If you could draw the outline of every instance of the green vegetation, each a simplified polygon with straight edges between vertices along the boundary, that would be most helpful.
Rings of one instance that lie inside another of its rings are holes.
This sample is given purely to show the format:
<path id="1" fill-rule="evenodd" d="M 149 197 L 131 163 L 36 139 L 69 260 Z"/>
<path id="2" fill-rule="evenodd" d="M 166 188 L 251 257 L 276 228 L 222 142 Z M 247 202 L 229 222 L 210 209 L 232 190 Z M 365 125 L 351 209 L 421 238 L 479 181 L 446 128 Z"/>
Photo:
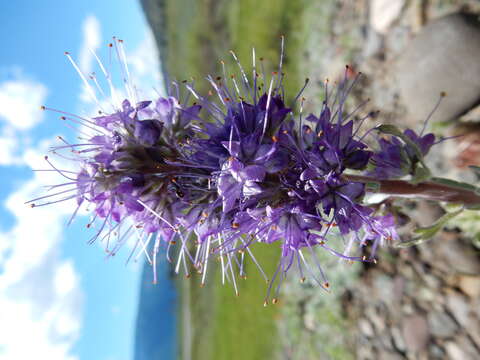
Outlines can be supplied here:
<path id="1" fill-rule="evenodd" d="M 297 56 L 305 46 L 306 32 L 302 19 L 309 3 L 307 0 L 292 1 L 288 0 L 169 0 L 166 6 L 166 23 L 168 44 L 166 50 L 166 65 L 170 78 L 181 81 L 195 78 L 197 87 L 202 93 L 210 88 L 207 82 L 203 80 L 206 74 L 216 76 L 222 73 L 219 60 L 225 60 L 232 72 L 236 72 L 229 50 L 233 49 L 248 72 L 252 66 L 252 48 L 256 49 L 257 58 L 263 57 L 265 61 L 265 68 L 271 72 L 277 69 L 280 51 L 280 35 L 286 35 L 286 56 L 283 70 L 286 75 L 285 90 L 288 97 L 293 98 L 306 80 L 299 75 Z"/>
<path id="2" fill-rule="evenodd" d="M 279 313 L 279 305 L 263 306 L 267 285 L 253 262 L 249 262 L 247 268 L 248 278 L 239 281 L 239 297 L 234 296 L 232 285 L 220 287 L 221 275 L 219 271 L 213 280 L 217 283 L 214 292 L 216 311 L 212 331 L 214 345 L 212 348 L 213 352 L 209 359 L 227 359 L 231 360 L 254 359 L 271 359 L 278 340 L 275 321 Z M 278 263 L 280 248 L 258 243 L 253 249 L 255 255 L 261 263 L 264 270 L 268 275 L 273 274 Z"/>
<path id="3" fill-rule="evenodd" d="M 227 283 L 221 286 L 221 273 L 219 264 L 212 262 L 209 266 L 209 279 L 204 287 L 200 287 L 201 275 L 195 275 L 188 280 L 180 279 L 176 282 L 181 290 L 181 300 L 180 329 L 182 358 L 203 359 L 207 360 L 271 358 L 277 341 L 276 325 L 275 321 L 279 313 L 279 306 L 263 306 L 267 284 L 252 261 L 247 261 L 245 267 L 248 279 L 236 278 L 240 296 L 235 295 L 233 284 Z M 261 244 L 257 244 L 253 249 L 256 258 L 260 261 L 265 272 L 272 274 L 276 267 L 279 256 L 279 249 Z"/>

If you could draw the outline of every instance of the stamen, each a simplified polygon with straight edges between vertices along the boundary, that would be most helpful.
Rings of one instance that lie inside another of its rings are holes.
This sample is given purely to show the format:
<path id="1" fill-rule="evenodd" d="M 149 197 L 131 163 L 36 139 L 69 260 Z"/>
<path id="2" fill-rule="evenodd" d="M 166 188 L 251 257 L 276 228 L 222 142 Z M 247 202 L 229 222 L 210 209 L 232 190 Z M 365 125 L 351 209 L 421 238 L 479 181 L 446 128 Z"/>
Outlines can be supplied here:
<path id="1" fill-rule="evenodd" d="M 422 129 L 419 136 L 423 136 L 423 134 L 426 128 L 429 121 L 440 105 L 443 99 L 447 96 L 446 92 L 442 91 L 434 107 L 428 115 L 424 122 Z"/>
<path id="2" fill-rule="evenodd" d="M 208 261 L 210 245 L 211 238 L 210 235 L 207 239 L 207 244 L 205 254 L 206 252 L 204 263 L 205 264 L 204 266 L 202 278 L 201 284 L 204 285 L 207 271 Z"/>
<path id="3" fill-rule="evenodd" d="M 97 98 L 93 89 L 90 85 L 87 79 L 79 67 L 76 63 L 71 56 L 69 52 L 65 52 L 65 54 L 77 72 L 84 83 L 85 87 L 87 91 L 98 107 L 100 109 L 102 109 L 100 103 Z"/>

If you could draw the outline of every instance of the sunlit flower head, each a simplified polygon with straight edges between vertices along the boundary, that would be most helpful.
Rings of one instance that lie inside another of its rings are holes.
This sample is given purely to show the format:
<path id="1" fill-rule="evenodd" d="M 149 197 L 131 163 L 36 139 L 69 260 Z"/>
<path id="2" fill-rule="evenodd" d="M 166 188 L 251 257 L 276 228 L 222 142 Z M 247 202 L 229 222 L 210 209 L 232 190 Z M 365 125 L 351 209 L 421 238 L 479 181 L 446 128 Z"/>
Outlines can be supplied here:
<path id="1" fill-rule="evenodd" d="M 115 255 L 128 238 L 134 237 L 136 243 L 130 255 L 136 258 L 144 254 L 153 265 L 155 282 L 157 254 L 161 246 L 168 248 L 167 257 L 178 274 L 181 270 L 189 277 L 192 271 L 199 272 L 205 284 L 210 259 L 219 259 L 223 282 L 230 281 L 238 294 L 236 278 L 246 276 L 244 262 L 249 258 L 269 283 L 267 298 L 277 298 L 280 285 L 290 269 L 297 269 L 300 279 L 310 277 L 326 290 L 331 286 L 317 256 L 317 249 L 324 250 L 344 260 L 375 262 L 377 245 L 397 239 L 394 217 L 362 204 L 367 185 L 351 176 L 368 169 L 382 179 L 407 175 L 410 164 L 427 153 L 435 139 L 432 134 L 418 135 L 410 130 L 405 131 L 403 142 L 396 138 L 379 140 L 380 150 L 373 149 L 365 142 L 361 127 L 374 112 L 360 118 L 356 111 L 347 113 L 345 103 L 360 74 L 352 79 L 348 67 L 343 80 L 331 88 L 326 81 L 323 105 L 317 114 L 303 115 L 302 89 L 288 105 L 284 96 L 283 45 L 278 70 L 272 73 L 258 73 L 253 52 L 253 69 L 248 75 L 233 53 L 238 68 L 237 75 L 224 71 L 224 77 L 207 77 L 212 89 L 208 94 L 200 94 L 191 83 L 172 83 L 166 96 L 139 99 L 130 78 L 121 41 L 115 39 L 113 46 L 123 70 L 126 98 L 111 104 L 114 111 L 101 110 L 99 116 L 83 117 L 56 110 L 64 120 L 88 130 L 88 134 L 80 133 L 80 143 L 70 143 L 65 140 L 51 151 L 79 164 L 79 172 L 63 171 L 48 160 L 53 169 L 65 178 L 66 182 L 53 187 L 57 192 L 31 201 L 37 206 L 75 198 L 79 207 L 86 205 L 92 214 L 88 225 L 94 232 L 90 242 L 101 241 L 109 255 Z M 273 275 L 266 274 L 255 257 L 255 242 L 279 248 L 278 268 Z M 88 80 L 68 54 L 94 99 L 104 93 L 95 77 Z M 113 99 L 117 97 L 109 74 L 99 60 Z"/>

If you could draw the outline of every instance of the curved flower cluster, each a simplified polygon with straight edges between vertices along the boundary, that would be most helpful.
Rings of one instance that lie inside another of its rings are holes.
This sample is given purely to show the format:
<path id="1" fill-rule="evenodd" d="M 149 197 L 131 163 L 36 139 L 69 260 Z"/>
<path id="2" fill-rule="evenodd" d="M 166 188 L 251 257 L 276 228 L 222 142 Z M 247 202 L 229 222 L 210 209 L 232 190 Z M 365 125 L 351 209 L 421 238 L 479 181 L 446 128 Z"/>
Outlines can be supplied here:
<path id="1" fill-rule="evenodd" d="M 250 257 L 267 279 L 252 250 L 254 243 L 275 244 L 280 247 L 280 262 L 269 284 L 280 283 L 290 268 L 297 268 L 302 279 L 306 272 L 325 289 L 330 285 L 316 257 L 316 248 L 321 248 L 345 260 L 374 261 L 377 245 L 397 237 L 393 215 L 379 213 L 362 203 L 366 190 L 364 183 L 351 180 L 350 174 L 366 170 L 380 178 L 393 178 L 410 174 L 413 164 L 418 162 L 418 147 L 423 157 L 434 142 L 433 135 L 418 136 L 411 130 L 400 136 L 379 139 L 380 150 L 371 149 L 359 134 L 360 126 L 366 118 L 358 119 L 356 114 L 347 114 L 343 108 L 353 81 L 346 76 L 331 95 L 326 84 L 323 106 L 318 115 L 294 115 L 295 102 L 287 107 L 283 94 L 281 70 L 268 78 L 254 72 L 251 80 L 240 67 L 241 79 L 208 78 L 218 100 L 211 100 L 212 96 L 203 97 L 189 84 L 185 85 L 185 92 L 195 97 L 195 104 L 183 99 L 179 95 L 138 102 L 124 100 L 114 113 L 91 118 L 65 116 L 93 130 L 94 134 L 80 144 L 65 143 L 54 149 L 56 153 L 64 149 L 71 150 L 80 164 L 80 170 L 74 175 L 57 169 L 73 187 L 74 194 L 63 199 L 76 198 L 79 207 L 87 202 L 93 214 L 90 225 L 97 229 L 91 241 L 99 240 L 106 243 L 108 253 L 114 255 L 130 235 L 137 235 L 137 244 L 132 253 L 144 253 L 155 266 L 156 256 L 160 246 L 177 244 L 176 272 L 182 266 L 187 276 L 194 267 L 205 281 L 209 259 L 219 258 L 223 278 L 233 282 L 236 290 L 236 273 L 245 276 L 244 258 Z M 51 196 L 63 196 L 63 191 Z"/>

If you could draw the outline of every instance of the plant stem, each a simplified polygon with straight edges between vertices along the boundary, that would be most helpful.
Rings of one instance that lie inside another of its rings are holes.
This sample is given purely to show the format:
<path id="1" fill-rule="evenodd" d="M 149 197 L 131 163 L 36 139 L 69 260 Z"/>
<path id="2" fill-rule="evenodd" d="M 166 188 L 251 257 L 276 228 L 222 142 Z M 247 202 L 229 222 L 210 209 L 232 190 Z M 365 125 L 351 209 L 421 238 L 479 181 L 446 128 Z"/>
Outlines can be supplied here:
<path id="1" fill-rule="evenodd" d="M 403 180 L 381 180 L 364 176 L 352 175 L 344 175 L 344 179 L 365 183 L 374 183 L 379 185 L 379 188 L 374 192 L 386 194 L 396 197 L 412 198 L 413 199 L 419 198 L 428 200 L 439 201 L 454 203 L 459 203 L 468 206 L 480 205 L 480 196 L 475 193 L 475 191 L 464 188 L 439 183 L 430 181 L 417 184 L 412 184 Z"/>

